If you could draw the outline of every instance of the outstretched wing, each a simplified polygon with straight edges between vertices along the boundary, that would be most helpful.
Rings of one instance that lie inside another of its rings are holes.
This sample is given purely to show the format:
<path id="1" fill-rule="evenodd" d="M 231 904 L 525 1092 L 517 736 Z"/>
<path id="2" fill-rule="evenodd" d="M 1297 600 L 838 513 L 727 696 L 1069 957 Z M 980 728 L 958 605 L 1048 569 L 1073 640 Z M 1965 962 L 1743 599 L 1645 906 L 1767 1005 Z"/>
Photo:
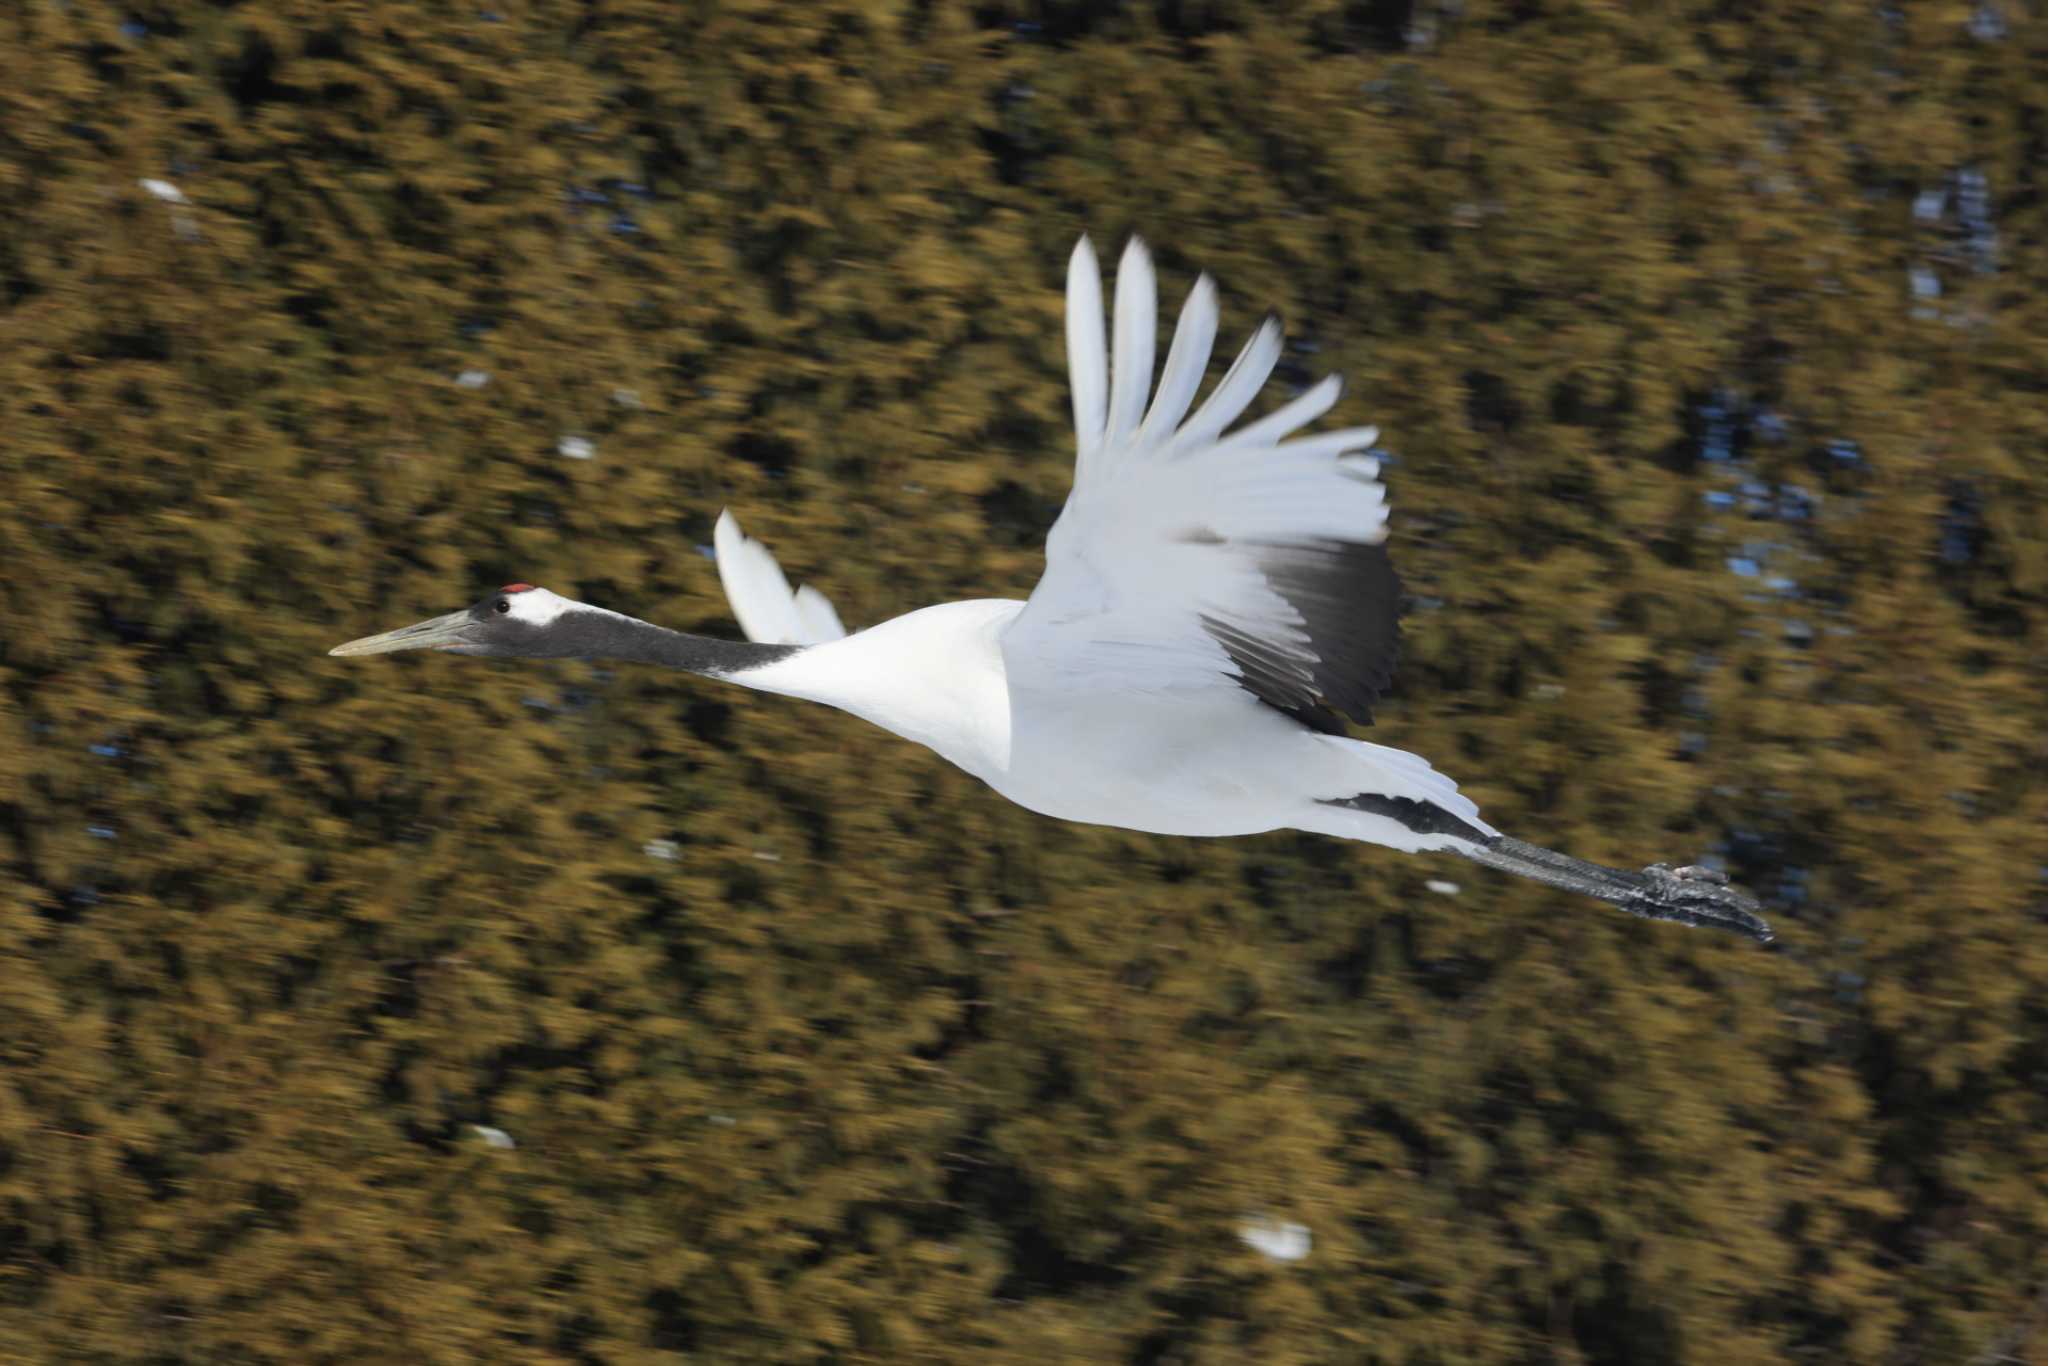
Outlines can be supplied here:
<path id="1" fill-rule="evenodd" d="M 831 603 L 815 589 L 805 585 L 793 593 L 781 569 L 767 548 L 744 534 L 729 511 L 722 511 L 714 529 L 714 548 L 721 581 L 737 621 L 750 640 L 763 643 L 812 644 L 843 638 L 847 633 Z"/>
<path id="2" fill-rule="evenodd" d="M 1041 687 L 1154 691 L 1235 683 L 1315 729 L 1342 734 L 1341 713 L 1369 725 L 1369 707 L 1386 689 L 1396 660 L 1398 583 L 1385 552 L 1386 508 L 1377 462 L 1364 455 L 1377 439 L 1376 428 L 1354 428 L 1285 439 L 1332 408 L 1342 388 L 1333 375 L 1264 416 L 1226 433 L 1262 389 L 1281 353 L 1281 327 L 1269 315 L 1202 406 L 1187 416 L 1204 375 L 1217 328 L 1216 288 L 1206 275 L 1198 279 L 1183 308 L 1155 393 L 1152 389 L 1157 290 L 1149 251 L 1134 237 L 1123 255 L 1116 282 L 1113 364 L 1104 330 L 1101 279 L 1091 243 L 1083 236 L 1069 261 L 1067 335 L 1078 452 L 1074 487 L 1048 539 L 1046 573 L 1003 638 L 1006 665 L 1018 681 Z"/>

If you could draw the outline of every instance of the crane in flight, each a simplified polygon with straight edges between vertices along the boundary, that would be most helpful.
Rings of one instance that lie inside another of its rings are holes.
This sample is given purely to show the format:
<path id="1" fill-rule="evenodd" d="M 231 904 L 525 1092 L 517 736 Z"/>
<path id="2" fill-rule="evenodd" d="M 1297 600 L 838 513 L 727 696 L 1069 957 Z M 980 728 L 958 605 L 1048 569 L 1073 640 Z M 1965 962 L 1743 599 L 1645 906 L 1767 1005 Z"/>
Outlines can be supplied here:
<path id="1" fill-rule="evenodd" d="M 1332 375 L 1257 419 L 1232 427 L 1264 387 L 1282 352 L 1280 324 L 1269 315 L 1204 402 L 1194 407 L 1218 328 L 1217 288 L 1204 274 L 1187 297 L 1155 387 L 1156 283 L 1149 250 L 1133 237 L 1116 273 L 1113 334 L 1106 334 L 1101 274 L 1085 235 L 1069 258 L 1065 325 L 1078 456 L 1072 490 L 1047 539 L 1045 572 L 1028 600 L 972 600 L 927 607 L 848 635 L 827 599 L 808 586 L 793 593 L 771 554 L 722 513 L 715 531 L 716 566 L 746 642 L 684 634 L 523 583 L 506 585 L 463 610 L 333 648 L 336 657 L 425 649 L 480 656 L 607 659 L 658 664 L 842 709 L 933 750 L 1014 802 L 1051 817 L 1181 836 L 1231 836 L 1291 828 L 1410 851 L 1445 851 L 1651 918 L 1772 938 L 1758 904 L 1709 867 L 1611 869 L 1502 835 L 1424 758 L 1348 736 L 1343 718 L 1366 724 L 1396 665 L 1398 583 L 1385 548 L 1387 509 L 1370 426 L 1294 435 L 1334 406 L 1342 384 Z"/>

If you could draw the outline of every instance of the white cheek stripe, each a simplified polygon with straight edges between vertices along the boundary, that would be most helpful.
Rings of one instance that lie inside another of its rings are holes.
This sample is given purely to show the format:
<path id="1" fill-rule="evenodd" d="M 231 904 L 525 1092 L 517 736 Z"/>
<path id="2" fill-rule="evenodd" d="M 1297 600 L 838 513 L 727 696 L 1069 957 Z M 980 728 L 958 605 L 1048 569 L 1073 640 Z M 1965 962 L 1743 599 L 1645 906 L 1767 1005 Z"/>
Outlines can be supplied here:
<path id="1" fill-rule="evenodd" d="M 504 596 L 509 605 L 507 616 L 529 626 L 546 627 L 553 624 L 566 612 L 572 611 L 598 614 L 632 621 L 622 614 L 563 597 L 543 588 L 535 588 Z"/>
<path id="2" fill-rule="evenodd" d="M 508 594 L 506 599 L 510 605 L 508 616 L 525 624 L 535 626 L 547 626 L 573 605 L 570 601 L 542 588 L 534 588 L 521 592 Z"/>

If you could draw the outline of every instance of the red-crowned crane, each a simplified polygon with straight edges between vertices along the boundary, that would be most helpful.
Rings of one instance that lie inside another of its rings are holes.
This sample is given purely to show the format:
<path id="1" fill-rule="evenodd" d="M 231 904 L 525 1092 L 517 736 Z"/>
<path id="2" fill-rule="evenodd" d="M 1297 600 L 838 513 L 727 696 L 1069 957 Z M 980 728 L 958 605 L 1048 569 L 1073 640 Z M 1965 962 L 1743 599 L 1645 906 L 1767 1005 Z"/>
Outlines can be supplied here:
<path id="1" fill-rule="evenodd" d="M 1155 390 L 1156 284 L 1148 250 L 1133 238 L 1117 275 L 1113 339 L 1105 335 L 1102 277 L 1085 236 L 1069 259 L 1066 332 L 1078 453 L 1073 489 L 1047 540 L 1045 573 L 1027 601 L 979 599 L 924 608 L 850 635 L 815 589 L 792 592 L 772 556 L 722 514 L 715 533 L 718 570 L 746 642 L 687 635 L 525 584 L 507 585 L 464 610 L 334 648 L 339 657 L 428 648 L 466 655 L 611 659 L 659 664 L 840 708 L 930 748 L 1020 805 L 1057 818 L 1184 836 L 1228 836 L 1291 828 L 1413 851 L 1441 851 L 1608 902 L 1638 916 L 1772 937 L 1756 903 L 1707 867 L 1610 869 L 1500 835 L 1449 779 L 1413 754 L 1348 737 L 1342 716 L 1366 724 L 1396 665 L 1398 584 L 1385 548 L 1387 509 L 1370 426 L 1293 435 L 1336 404 L 1341 382 L 1330 376 L 1258 419 L 1231 428 L 1263 388 L 1281 353 L 1281 327 L 1268 316 L 1204 403 L 1192 410 L 1218 328 L 1217 289 L 1204 274 L 1187 297 Z"/>

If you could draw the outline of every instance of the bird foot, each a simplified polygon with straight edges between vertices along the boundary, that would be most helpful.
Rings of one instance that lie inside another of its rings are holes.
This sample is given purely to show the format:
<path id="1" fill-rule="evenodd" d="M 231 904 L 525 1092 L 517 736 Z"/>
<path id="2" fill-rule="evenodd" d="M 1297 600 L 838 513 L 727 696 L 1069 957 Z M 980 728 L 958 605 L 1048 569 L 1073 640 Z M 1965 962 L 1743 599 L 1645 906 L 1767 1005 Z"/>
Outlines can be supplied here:
<path id="1" fill-rule="evenodd" d="M 1727 875 L 1697 864 L 1673 868 L 1660 862 L 1642 870 L 1643 883 L 1622 907 L 1631 913 L 1648 918 L 1672 921 L 1694 927 L 1708 926 L 1740 932 L 1764 944 L 1775 937 L 1756 900 L 1730 885 Z"/>

